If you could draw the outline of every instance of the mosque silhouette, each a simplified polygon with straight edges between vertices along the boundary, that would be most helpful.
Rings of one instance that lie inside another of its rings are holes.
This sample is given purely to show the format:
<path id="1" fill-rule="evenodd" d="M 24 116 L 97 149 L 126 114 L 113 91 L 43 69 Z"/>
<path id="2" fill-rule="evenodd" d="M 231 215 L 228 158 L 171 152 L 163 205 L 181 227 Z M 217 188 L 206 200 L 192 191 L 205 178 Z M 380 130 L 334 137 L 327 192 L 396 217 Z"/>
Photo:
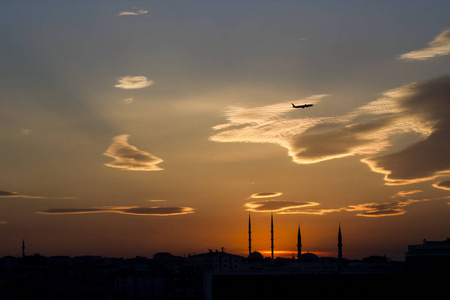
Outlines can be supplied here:
<path id="1" fill-rule="evenodd" d="M 300 225 L 298 226 L 297 241 L 297 260 L 302 261 L 316 261 L 318 258 L 318 256 L 312 253 L 308 252 L 302 254 L 302 245 L 301 236 Z M 256 251 L 252 252 L 251 223 L 251 218 L 249 213 L 248 233 L 249 237 L 248 239 L 249 245 L 248 247 L 249 251 L 248 258 L 253 259 L 262 258 L 262 254 Z M 342 245 L 342 236 L 340 224 L 339 223 L 338 234 L 338 238 L 337 236 L 338 242 L 337 246 L 338 248 L 338 252 L 337 256 L 340 261 L 343 257 L 342 252 L 343 243 Z M 274 260 L 274 234 L 273 217 L 273 213 L 271 213 L 271 259 Z"/>

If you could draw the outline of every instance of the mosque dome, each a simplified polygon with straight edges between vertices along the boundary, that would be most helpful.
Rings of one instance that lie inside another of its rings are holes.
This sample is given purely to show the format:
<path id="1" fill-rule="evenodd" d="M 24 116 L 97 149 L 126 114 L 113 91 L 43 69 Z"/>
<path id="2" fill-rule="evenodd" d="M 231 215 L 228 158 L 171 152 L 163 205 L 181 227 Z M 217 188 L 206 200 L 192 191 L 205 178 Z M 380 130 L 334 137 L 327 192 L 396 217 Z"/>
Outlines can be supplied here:
<path id="1" fill-rule="evenodd" d="M 251 253 L 248 257 L 249 259 L 258 260 L 262 260 L 264 258 L 262 254 L 259 252 L 255 251 Z"/>
<path id="2" fill-rule="evenodd" d="M 316 255 L 312 253 L 307 252 L 309 253 L 305 253 L 300 256 L 300 261 L 307 262 L 315 262 L 319 260 L 319 257 Z"/>

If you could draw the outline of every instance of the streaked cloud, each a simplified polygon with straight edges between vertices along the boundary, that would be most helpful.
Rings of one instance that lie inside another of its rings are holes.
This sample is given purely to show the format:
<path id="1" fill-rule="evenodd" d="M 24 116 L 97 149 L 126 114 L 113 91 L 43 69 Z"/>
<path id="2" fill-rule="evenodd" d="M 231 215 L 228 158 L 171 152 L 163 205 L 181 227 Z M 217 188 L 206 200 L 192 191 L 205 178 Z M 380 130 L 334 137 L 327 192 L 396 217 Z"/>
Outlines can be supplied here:
<path id="1" fill-rule="evenodd" d="M 6 224 L 8 222 L 6 221 L 0 221 L 0 225 Z"/>
<path id="2" fill-rule="evenodd" d="M 246 203 L 244 206 L 248 211 L 261 212 L 284 212 L 291 211 L 296 209 L 315 206 L 320 204 L 313 202 L 298 202 L 294 201 L 274 200 L 263 200 L 261 201 L 255 201 Z"/>
<path id="3" fill-rule="evenodd" d="M 131 11 L 121 11 L 116 15 L 121 16 L 136 16 L 146 14 L 148 13 L 148 11 L 143 9 L 137 9 L 139 10 Z"/>
<path id="4" fill-rule="evenodd" d="M 389 202 L 379 203 L 368 203 L 355 205 L 351 205 L 347 207 L 341 209 L 350 212 L 357 212 L 356 216 L 369 217 L 378 217 L 395 216 L 402 215 L 407 213 L 406 207 L 412 204 L 449 199 L 450 197 L 441 197 L 439 198 L 434 198 L 430 199 L 426 198 L 422 199 L 409 199 L 401 201 L 394 200 Z"/>
<path id="5" fill-rule="evenodd" d="M 169 216 L 189 214 L 194 213 L 195 209 L 188 207 L 151 207 L 129 206 L 120 207 L 118 206 L 106 206 L 104 207 L 78 208 L 53 208 L 38 212 L 40 214 L 56 215 L 67 214 L 86 214 L 109 213 L 113 213 L 130 215 L 149 216 Z"/>
<path id="6" fill-rule="evenodd" d="M 395 216 L 402 215 L 406 213 L 405 207 L 413 203 L 421 202 L 419 200 L 415 200 L 409 199 L 411 200 L 400 201 L 396 201 L 381 203 L 368 203 L 356 205 L 352 205 L 342 210 L 357 212 L 356 216 L 371 217 L 376 217 Z"/>
<path id="7" fill-rule="evenodd" d="M 450 190 L 450 181 L 441 181 L 443 182 L 438 182 L 433 184 L 433 187 L 440 189 L 446 190 Z"/>
<path id="8" fill-rule="evenodd" d="M 153 81 L 149 80 L 146 76 L 132 76 L 129 75 L 121 77 L 117 78 L 118 84 L 115 85 L 115 87 L 123 89 L 139 89 L 147 87 L 153 84 Z"/>
<path id="9" fill-rule="evenodd" d="M 406 197 L 410 195 L 423 192 L 422 190 L 414 190 L 410 191 L 400 191 L 396 194 L 392 196 L 392 198 L 401 197 Z"/>
<path id="10" fill-rule="evenodd" d="M 0 191 L 0 198 L 22 198 L 37 199 L 41 199 L 44 197 L 37 196 L 33 196 L 20 194 L 12 191 Z"/>
<path id="11" fill-rule="evenodd" d="M 123 99 L 123 101 L 125 104 L 129 104 L 133 102 L 134 102 L 134 98 L 127 98 Z"/>
<path id="12" fill-rule="evenodd" d="M 278 214 L 292 214 L 323 215 L 331 213 L 346 212 L 352 212 L 361 217 L 379 217 L 398 216 L 407 213 L 406 207 L 412 204 L 440 200 L 449 199 L 450 196 L 446 197 L 429 199 L 416 199 L 394 200 L 383 202 L 377 202 L 365 203 L 353 205 L 349 205 L 345 207 L 331 208 L 320 208 L 321 203 L 311 202 L 302 202 L 292 201 L 276 200 L 272 199 L 268 200 L 252 201 L 244 204 L 244 208 L 248 211 L 255 212 L 275 212 Z M 401 192 L 396 195 L 401 195 Z"/>
<path id="13" fill-rule="evenodd" d="M 126 170 L 149 171 L 158 171 L 163 169 L 157 166 L 159 163 L 163 162 L 163 160 L 145 151 L 140 150 L 134 146 L 128 144 L 128 139 L 129 135 L 123 134 L 113 138 L 113 141 L 104 154 L 106 156 L 111 157 L 115 159 L 114 161 L 106 164 L 105 165 L 110 167 L 123 169 Z"/>
<path id="14" fill-rule="evenodd" d="M 342 157 L 360 154 L 373 154 L 385 149 L 389 145 L 386 139 L 389 132 L 394 128 L 404 130 L 406 121 L 400 122 L 394 119 L 382 119 L 360 124 L 351 121 L 363 114 L 383 114 L 378 106 L 367 106 L 343 116 L 321 117 L 312 118 L 304 116 L 303 111 L 293 110 L 290 101 L 262 107 L 250 108 L 230 107 L 226 112 L 227 123 L 212 127 L 217 132 L 211 136 L 210 140 L 218 142 L 239 142 L 270 143 L 277 144 L 287 149 L 294 162 L 301 164 L 309 164 Z M 322 94 L 309 97 L 295 102 L 302 103 L 319 103 L 326 95 Z M 380 100 L 382 106 L 386 110 L 398 112 L 398 108 L 391 103 Z"/>
<path id="15" fill-rule="evenodd" d="M 342 116 L 320 117 L 307 117 L 300 111 L 291 108 L 289 101 L 266 106 L 253 108 L 229 107 L 225 114 L 227 123 L 214 126 L 215 133 L 209 139 L 218 142 L 238 142 L 271 143 L 285 147 L 295 163 L 308 164 L 350 156 L 363 156 L 361 161 L 369 165 L 372 171 L 385 174 L 386 184 L 394 185 L 411 183 L 428 180 L 450 172 L 450 122 L 447 117 L 450 113 L 450 76 L 447 75 L 427 81 L 403 86 L 386 92 L 379 98 Z M 404 133 L 415 134 L 417 142 L 400 151 L 380 156 L 375 155 L 388 149 L 392 144 L 391 137 Z M 304 103 L 318 103 L 325 95 L 317 95 L 295 102 Z M 310 109 L 320 109 L 318 105 Z"/>
<path id="16" fill-rule="evenodd" d="M 404 54 L 399 57 L 400 59 L 409 60 L 426 60 L 434 58 L 434 57 L 446 55 L 450 54 L 450 27 L 441 33 L 424 48 L 419 50 L 409 52 Z"/>

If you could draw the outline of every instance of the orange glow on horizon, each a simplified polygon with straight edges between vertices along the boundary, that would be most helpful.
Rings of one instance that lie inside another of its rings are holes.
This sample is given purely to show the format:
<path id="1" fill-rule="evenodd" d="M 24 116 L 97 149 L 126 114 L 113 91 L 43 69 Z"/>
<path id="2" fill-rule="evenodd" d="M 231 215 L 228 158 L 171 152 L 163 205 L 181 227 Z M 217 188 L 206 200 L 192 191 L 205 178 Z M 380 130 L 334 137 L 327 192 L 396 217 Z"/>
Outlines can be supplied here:
<path id="1" fill-rule="evenodd" d="M 274 250 L 274 257 L 287 258 L 297 257 L 297 250 Z M 302 250 L 302 254 L 309 253 L 315 254 L 319 257 L 337 257 L 337 254 L 333 252 L 319 251 L 311 251 L 303 252 Z M 271 250 L 264 250 L 260 251 L 256 251 L 262 254 L 265 258 L 270 258 L 271 256 Z M 249 252 L 240 252 L 240 255 L 248 256 L 245 254 Z"/>

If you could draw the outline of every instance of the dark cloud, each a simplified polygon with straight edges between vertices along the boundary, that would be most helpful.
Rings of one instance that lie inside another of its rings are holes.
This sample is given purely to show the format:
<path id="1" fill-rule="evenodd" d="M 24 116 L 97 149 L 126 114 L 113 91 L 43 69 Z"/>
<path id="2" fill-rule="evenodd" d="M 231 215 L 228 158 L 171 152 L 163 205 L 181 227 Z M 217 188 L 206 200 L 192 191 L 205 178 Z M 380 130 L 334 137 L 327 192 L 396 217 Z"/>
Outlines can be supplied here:
<path id="1" fill-rule="evenodd" d="M 91 213 L 106 212 L 110 210 L 104 210 L 106 209 L 97 208 L 55 208 L 51 209 L 48 209 L 38 213 L 47 214 L 78 214 Z"/>
<path id="2" fill-rule="evenodd" d="M 444 76 L 439 78 L 424 82 L 407 86 L 398 90 L 397 99 L 402 108 L 404 108 L 403 116 L 422 120 L 422 123 L 427 123 L 431 125 L 432 131 L 426 138 L 398 152 L 380 156 L 364 159 L 373 170 L 385 174 L 388 181 L 392 184 L 403 184 L 429 180 L 436 177 L 450 172 L 450 76 Z"/>
<path id="3" fill-rule="evenodd" d="M 398 216 L 407 213 L 406 207 L 412 204 L 433 201 L 449 199 L 450 197 L 440 197 L 442 198 L 426 199 L 410 199 L 399 201 L 395 200 L 387 202 L 375 203 L 367 203 L 355 205 L 352 205 L 335 210 L 340 211 L 355 212 L 357 216 L 368 217 L 377 217 Z M 410 195 L 411 194 L 422 191 L 411 191 Z"/>
<path id="4" fill-rule="evenodd" d="M 129 135 L 123 134 L 113 138 L 113 141 L 104 154 L 106 156 L 112 157 L 116 160 L 104 165 L 115 168 L 119 168 L 127 170 L 150 171 L 155 171 L 164 170 L 156 165 L 164 161 L 163 160 L 145 151 L 140 150 L 134 146 L 128 144 L 128 139 Z"/>
<path id="5" fill-rule="evenodd" d="M 420 202 L 420 200 L 407 200 L 405 201 L 396 201 L 381 203 L 369 203 L 349 206 L 348 208 L 345 208 L 345 210 L 358 212 L 356 216 L 371 217 L 378 217 L 393 216 L 402 215 L 406 213 L 405 207 L 413 203 Z"/>
<path id="6" fill-rule="evenodd" d="M 194 213 L 194 209 L 189 207 L 144 207 L 133 206 L 129 207 L 104 207 L 82 208 L 58 208 L 48 209 L 37 213 L 40 214 L 82 214 L 105 213 L 113 213 L 133 215 L 154 216 L 167 216 L 187 214 Z"/>
<path id="7" fill-rule="evenodd" d="M 15 192 L 9 191 L 0 191 L 0 197 L 9 198 L 13 197 L 18 198 L 27 198 L 40 199 L 44 197 L 37 196 L 23 195 Z"/>
<path id="8" fill-rule="evenodd" d="M 443 182 L 438 182 L 432 185 L 436 188 L 442 189 L 445 190 L 450 190 L 450 181 L 441 181 Z"/>
<path id="9" fill-rule="evenodd" d="M 374 138 L 372 134 L 377 132 L 390 125 L 394 120 L 390 118 L 383 118 L 385 119 L 376 120 L 366 123 L 360 124 L 348 125 L 341 128 L 330 131 L 322 132 L 314 134 L 308 134 L 308 131 L 315 131 L 314 127 L 302 134 L 292 139 L 291 144 L 291 148 L 296 158 L 303 160 L 316 161 L 347 156 L 357 154 L 374 151 Z"/>
<path id="10" fill-rule="evenodd" d="M 122 213 L 126 214 L 141 215 L 148 215 L 161 216 L 176 215 L 192 213 L 195 211 L 191 208 L 187 207 L 133 207 L 135 208 L 131 208 L 122 210 Z"/>
<path id="11" fill-rule="evenodd" d="M 0 191 L 0 197 L 14 197 L 19 196 L 19 194 L 14 192 L 6 191 Z"/>

